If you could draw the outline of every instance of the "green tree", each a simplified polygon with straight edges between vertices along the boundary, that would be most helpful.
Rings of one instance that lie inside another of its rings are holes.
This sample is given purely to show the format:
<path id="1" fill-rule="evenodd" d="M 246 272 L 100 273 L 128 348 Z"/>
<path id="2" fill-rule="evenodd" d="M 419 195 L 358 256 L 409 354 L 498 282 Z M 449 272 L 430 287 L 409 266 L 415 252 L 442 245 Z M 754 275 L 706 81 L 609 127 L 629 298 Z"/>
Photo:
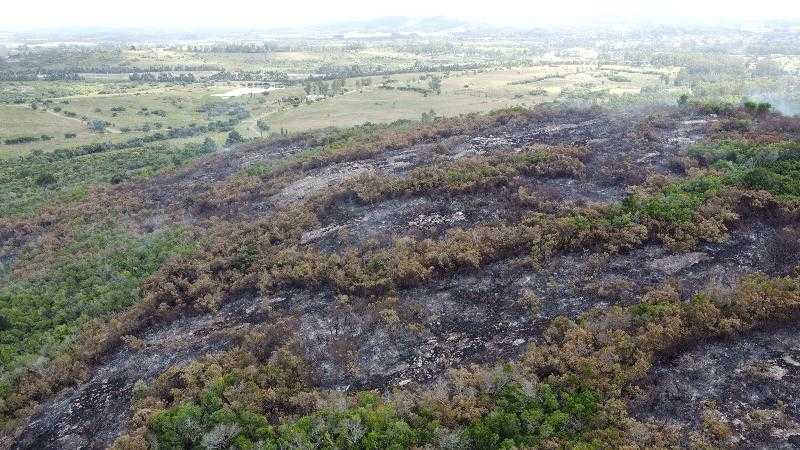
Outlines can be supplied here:
<path id="1" fill-rule="evenodd" d="M 107 126 L 106 122 L 105 122 L 101 120 L 92 120 L 88 122 L 87 126 L 89 130 L 98 133 L 102 133 L 106 131 L 106 126 Z"/>
<path id="2" fill-rule="evenodd" d="M 36 179 L 36 184 L 41 187 L 49 186 L 55 184 L 57 181 L 56 177 L 52 174 L 48 172 L 43 172 L 38 175 Z"/>
<path id="3" fill-rule="evenodd" d="M 234 145 L 245 141 L 244 137 L 236 130 L 232 130 L 228 135 L 225 144 L 228 146 Z"/>
<path id="4" fill-rule="evenodd" d="M 207 153 L 215 152 L 218 148 L 216 141 L 209 137 L 206 137 L 202 144 L 201 148 L 203 152 L 209 152 Z"/>
<path id="5" fill-rule="evenodd" d="M 331 86 L 332 94 L 337 94 L 342 92 L 344 88 L 345 84 L 345 80 L 343 79 L 339 79 L 337 78 L 331 82 Z"/>
<path id="6" fill-rule="evenodd" d="M 327 96 L 329 91 L 330 87 L 325 81 L 319 80 L 316 84 L 316 89 L 319 95 Z"/>
<path id="7" fill-rule="evenodd" d="M 431 78 L 429 82 L 429 86 L 431 90 L 439 94 L 441 93 L 441 78 L 435 76 L 431 76 Z"/>
<path id="8" fill-rule="evenodd" d="M 258 119 L 256 124 L 259 131 L 263 138 L 263 134 L 269 131 L 271 127 L 267 121 L 263 119 Z"/>

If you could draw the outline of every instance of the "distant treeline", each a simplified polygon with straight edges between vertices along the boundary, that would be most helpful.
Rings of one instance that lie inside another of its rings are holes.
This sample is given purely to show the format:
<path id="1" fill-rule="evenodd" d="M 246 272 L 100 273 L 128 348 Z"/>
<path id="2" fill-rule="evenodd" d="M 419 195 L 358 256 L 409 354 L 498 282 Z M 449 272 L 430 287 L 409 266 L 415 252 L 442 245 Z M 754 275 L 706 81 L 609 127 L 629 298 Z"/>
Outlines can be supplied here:
<path id="1" fill-rule="evenodd" d="M 766 42 L 751 44 L 746 48 L 746 52 L 751 55 L 766 56 L 778 54 L 785 55 L 800 55 L 800 38 L 795 42 Z"/>
<path id="2" fill-rule="evenodd" d="M 304 43 L 291 43 L 293 44 L 270 42 L 272 43 L 222 43 L 207 45 L 199 45 L 177 46 L 169 47 L 169 50 L 194 53 L 266 53 L 281 52 L 304 51 L 308 50 L 315 51 L 332 48 L 325 46 L 316 46 Z"/>
<path id="3" fill-rule="evenodd" d="M 280 82 L 284 83 L 289 81 L 288 73 L 276 71 L 237 71 L 233 72 L 225 71 L 221 71 L 203 78 L 206 80 L 213 81 L 260 81 L 264 82 L 269 81 Z"/>
<path id="4" fill-rule="evenodd" d="M 443 72 L 447 72 L 484 69 L 490 66 L 487 64 L 471 63 L 469 64 L 429 65 L 421 64 L 415 64 L 411 67 L 392 69 L 387 69 L 376 66 L 346 65 L 324 65 L 319 67 L 315 72 L 319 75 L 310 76 L 309 79 L 314 80 L 329 80 L 341 78 L 347 78 L 369 76 L 381 76 L 408 73 Z"/>
<path id="5" fill-rule="evenodd" d="M 54 138 L 48 135 L 44 134 L 40 136 L 24 136 L 4 139 L 3 142 L 6 145 L 14 145 L 42 141 L 48 141 Z"/>
<path id="6" fill-rule="evenodd" d="M 40 71 L 41 73 L 56 72 L 64 72 L 82 74 L 88 73 L 111 74 L 125 74 L 134 72 L 141 73 L 176 72 L 209 72 L 225 70 L 224 67 L 213 64 L 164 64 L 162 65 L 153 65 L 145 67 L 133 66 L 122 66 L 118 65 L 108 66 L 78 66 L 68 67 L 60 71 L 52 70 L 46 70 Z"/>
<path id="7" fill-rule="evenodd" d="M 68 71 L 46 70 L 40 71 L 0 71 L 0 81 L 79 81 L 84 80 L 82 76 L 74 72 Z"/>
<path id="8" fill-rule="evenodd" d="M 146 67 L 106 66 L 100 66 L 92 67 L 86 66 L 61 69 L 44 69 L 17 71 L 0 71 L 0 81 L 80 81 L 85 78 L 80 74 L 94 73 L 109 74 L 151 74 L 160 73 L 153 81 L 171 81 L 170 77 L 181 77 L 176 75 L 171 75 L 170 72 L 216 72 L 225 70 L 222 66 L 207 64 L 199 64 L 195 65 L 158 65 Z"/>
<path id="9" fill-rule="evenodd" d="M 385 83 L 378 86 L 380 89 L 391 90 L 395 90 L 407 92 L 416 92 L 425 95 L 430 94 L 431 90 L 419 87 L 409 86 L 393 86 Z"/>
<path id="10" fill-rule="evenodd" d="M 197 81 L 197 79 L 193 73 L 187 73 L 183 74 L 179 73 L 164 72 L 160 73 L 152 73 L 132 73 L 128 76 L 130 81 L 155 82 L 167 82 L 190 83 Z"/>
<path id="11" fill-rule="evenodd" d="M 530 79 L 520 80 L 508 83 L 511 85 L 519 85 L 532 84 L 537 82 L 544 81 L 550 79 L 556 79 L 565 78 L 567 74 L 549 74 L 541 76 Z"/>
<path id="12" fill-rule="evenodd" d="M 174 128 L 162 132 L 158 132 L 145 136 L 138 137 L 117 143 L 107 142 L 88 144 L 70 148 L 60 148 L 38 157 L 54 161 L 91 154 L 134 148 L 169 139 L 184 138 L 215 132 L 230 132 L 241 121 L 240 117 L 232 117 L 226 120 L 219 120 L 210 122 L 204 125 L 192 124 L 186 127 Z"/>
<path id="13" fill-rule="evenodd" d="M 220 44 L 197 46 L 188 46 L 179 50 L 195 53 L 270 53 L 276 51 L 276 46 L 278 49 L 283 46 L 265 43 L 261 44 L 243 44 L 232 43 L 228 44 Z"/>
<path id="14" fill-rule="evenodd" d="M 285 83 L 289 81 L 289 77 L 285 72 L 269 71 L 243 71 L 229 72 L 224 70 L 208 75 L 197 77 L 192 73 L 181 73 L 163 72 L 159 73 L 151 72 L 134 72 L 129 75 L 130 81 L 154 82 L 171 82 L 190 83 L 200 81 L 242 81 L 265 82 L 278 82 Z"/>

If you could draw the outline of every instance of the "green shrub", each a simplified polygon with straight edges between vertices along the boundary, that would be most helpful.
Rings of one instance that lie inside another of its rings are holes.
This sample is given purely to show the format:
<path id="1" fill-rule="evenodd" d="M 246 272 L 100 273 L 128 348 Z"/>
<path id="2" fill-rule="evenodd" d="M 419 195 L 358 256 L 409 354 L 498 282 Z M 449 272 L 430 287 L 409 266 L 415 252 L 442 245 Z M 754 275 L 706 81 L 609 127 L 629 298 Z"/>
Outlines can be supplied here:
<path id="1" fill-rule="evenodd" d="M 599 408 L 599 397 L 590 390 L 566 391 L 555 391 L 550 385 L 544 384 L 539 386 L 534 394 L 525 393 L 519 385 L 511 385 L 505 388 L 494 401 L 495 408 L 470 425 L 465 432 L 470 443 L 469 448 L 490 450 L 500 448 L 537 447 L 545 440 L 559 438 L 578 446 L 583 440 L 583 432 L 594 425 L 595 415 Z"/>
<path id="2" fill-rule="evenodd" d="M 55 184 L 57 180 L 54 175 L 48 172 L 43 172 L 38 175 L 36 179 L 36 185 L 40 187 L 46 187 Z"/>
<path id="3" fill-rule="evenodd" d="M 232 130 L 228 135 L 225 142 L 226 145 L 229 146 L 244 142 L 245 140 L 243 136 L 236 130 Z"/>
<path id="4" fill-rule="evenodd" d="M 225 389 L 242 381 L 235 377 L 223 377 L 208 385 L 195 400 L 182 403 L 158 414 L 149 425 L 160 449 L 202 448 L 202 443 L 219 442 L 220 429 L 229 431 L 220 448 L 250 449 L 256 443 L 263 448 L 313 448 L 374 450 L 383 449 L 401 450 L 418 446 L 436 446 L 441 422 L 425 408 L 400 413 L 373 393 L 365 392 L 358 394 L 352 405 L 344 409 L 323 408 L 311 414 L 280 424 L 270 425 L 262 413 L 239 408 L 226 401 Z M 496 394 L 487 394 L 486 401 L 493 406 L 489 411 L 464 426 L 460 433 L 458 448 L 479 449 L 515 448 L 519 446 L 536 446 L 549 439 L 556 439 L 576 445 L 586 442 L 586 433 L 605 423 L 597 413 L 600 409 L 599 396 L 590 390 L 557 390 L 546 384 L 539 385 L 534 392 L 527 391 L 518 384 L 510 384 Z"/>
<path id="5" fill-rule="evenodd" d="M 31 212 L 35 208 L 49 201 L 66 201 L 77 196 L 90 185 L 118 181 L 121 174 L 129 178 L 151 175 L 159 170 L 184 163 L 216 149 L 216 144 L 212 141 L 199 144 L 189 144 L 179 147 L 160 145 L 99 153 L 73 158 L 59 158 L 51 153 L 33 153 L 24 157 L 4 161 L 0 168 L 0 217 L 7 217 Z"/>
<path id="6" fill-rule="evenodd" d="M 160 448 L 174 449 L 193 448 L 208 448 L 203 444 L 212 441 L 223 444 L 217 448 L 252 449 L 257 442 L 263 448 L 324 448 L 377 450 L 382 449 L 403 450 L 430 440 L 433 436 L 429 428 L 414 429 L 405 421 L 400 418 L 394 408 L 384 404 L 373 394 L 365 393 L 360 396 L 356 404 L 344 410 L 324 409 L 275 428 L 270 425 L 263 414 L 234 406 L 225 401 L 224 390 L 235 380 L 222 378 L 210 385 L 196 401 L 183 403 L 156 416 L 150 426 Z M 226 436 L 219 436 L 224 428 L 228 432 Z"/>
<path id="7" fill-rule="evenodd" d="M 724 140 L 714 143 L 695 146 L 687 152 L 704 164 L 722 173 L 717 183 L 732 186 L 739 186 L 749 189 L 765 190 L 779 197 L 791 199 L 800 197 L 800 145 L 796 142 L 782 142 L 771 144 L 762 144 L 741 140 Z"/>
<path id="8" fill-rule="evenodd" d="M 166 259 L 175 254 L 188 251 L 193 246 L 183 230 L 174 230 L 139 239 L 109 230 L 81 234 L 53 255 L 46 254 L 45 260 L 33 255 L 17 263 L 27 268 L 28 276 L 17 276 L 7 282 L 0 290 L 0 317 L 5 325 L 0 334 L 0 361 L 6 374 L 39 354 L 51 355 L 90 320 L 107 316 L 132 305 L 137 297 L 139 287 L 145 278 L 154 273 Z"/>

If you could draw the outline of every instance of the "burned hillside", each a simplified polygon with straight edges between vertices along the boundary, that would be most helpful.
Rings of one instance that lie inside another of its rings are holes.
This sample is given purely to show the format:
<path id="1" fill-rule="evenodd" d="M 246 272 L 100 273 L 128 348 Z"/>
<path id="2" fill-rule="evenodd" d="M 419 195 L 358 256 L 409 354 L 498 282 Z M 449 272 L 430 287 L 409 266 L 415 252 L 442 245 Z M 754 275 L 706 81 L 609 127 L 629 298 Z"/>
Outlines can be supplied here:
<path id="1" fill-rule="evenodd" d="M 0 259 L 9 267 L 3 288 L 24 292 L 10 279 L 41 279 L 44 266 L 64 260 L 63 248 L 102 252 L 107 271 L 130 271 L 125 251 L 96 236 L 86 245 L 85 236 L 125 235 L 131 252 L 152 265 L 124 308 L 92 305 L 107 312 L 85 320 L 78 338 L 59 343 L 48 330 L 4 350 L 8 380 L 2 406 L 7 446 L 15 448 L 312 448 L 327 445 L 369 445 L 390 447 L 471 448 L 650 445 L 744 447 L 792 446 L 800 437 L 795 391 L 798 330 L 791 324 L 800 306 L 800 121 L 767 112 L 690 105 L 619 113 L 604 109 L 545 106 L 448 119 L 375 125 L 275 138 L 200 157 L 189 165 L 142 179 L 101 187 L 74 203 L 48 206 L 33 216 L 0 223 Z M 30 305 L 55 327 L 59 320 L 30 293 Z M 44 325 L 26 324 L 15 331 L 43 330 Z"/>

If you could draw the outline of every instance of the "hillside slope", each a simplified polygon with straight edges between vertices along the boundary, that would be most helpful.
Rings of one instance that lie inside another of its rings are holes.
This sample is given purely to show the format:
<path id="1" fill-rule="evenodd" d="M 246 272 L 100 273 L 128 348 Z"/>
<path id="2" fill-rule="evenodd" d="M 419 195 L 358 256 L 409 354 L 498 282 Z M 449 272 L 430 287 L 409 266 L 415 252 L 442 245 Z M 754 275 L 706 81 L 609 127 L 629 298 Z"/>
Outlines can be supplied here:
<path id="1" fill-rule="evenodd" d="M 800 436 L 795 381 L 800 372 L 797 328 L 790 324 L 800 305 L 800 211 L 800 121 L 771 114 L 754 116 L 742 109 L 715 110 L 699 106 L 622 114 L 602 110 L 547 107 L 417 123 L 362 127 L 264 141 L 204 156 L 180 168 L 91 190 L 86 197 L 0 223 L 0 261 L 9 268 L 2 281 L 6 391 L 2 408 L 11 448 L 229 448 L 313 448 L 318 446 L 476 448 L 581 444 L 604 446 L 637 445 L 791 446 Z M 63 293 L 65 306 L 34 288 L 91 273 Z M 73 309 L 82 322 L 77 335 L 61 332 L 60 308 Z M 24 300 L 42 322 L 18 324 L 10 306 Z M 89 261 L 65 275 L 55 274 L 53 266 Z M 131 292 L 124 302 L 108 293 Z"/>

